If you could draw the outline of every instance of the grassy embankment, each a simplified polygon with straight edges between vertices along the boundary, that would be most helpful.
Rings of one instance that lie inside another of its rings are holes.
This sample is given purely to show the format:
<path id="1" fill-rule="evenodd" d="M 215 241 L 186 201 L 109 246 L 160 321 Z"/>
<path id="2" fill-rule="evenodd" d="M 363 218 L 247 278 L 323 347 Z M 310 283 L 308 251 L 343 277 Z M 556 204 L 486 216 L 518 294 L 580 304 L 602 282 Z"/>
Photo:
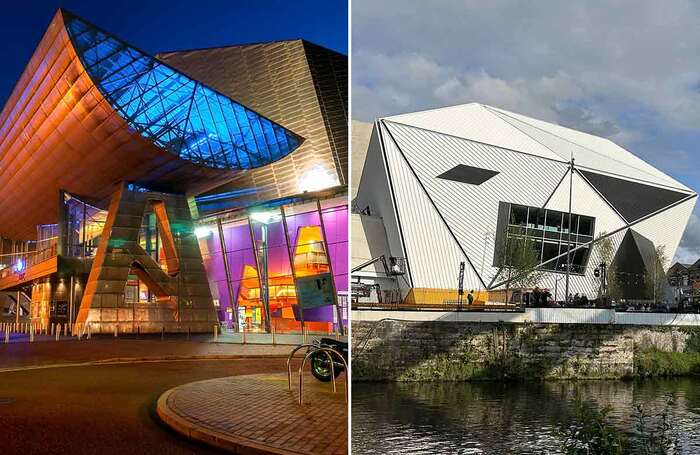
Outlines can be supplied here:
<path id="1" fill-rule="evenodd" d="M 689 335 L 684 352 L 665 352 L 657 350 L 653 350 L 639 351 L 635 353 L 635 368 L 636 376 L 649 378 L 654 377 L 691 376 L 700 376 L 700 328 L 694 327 L 683 330 Z"/>

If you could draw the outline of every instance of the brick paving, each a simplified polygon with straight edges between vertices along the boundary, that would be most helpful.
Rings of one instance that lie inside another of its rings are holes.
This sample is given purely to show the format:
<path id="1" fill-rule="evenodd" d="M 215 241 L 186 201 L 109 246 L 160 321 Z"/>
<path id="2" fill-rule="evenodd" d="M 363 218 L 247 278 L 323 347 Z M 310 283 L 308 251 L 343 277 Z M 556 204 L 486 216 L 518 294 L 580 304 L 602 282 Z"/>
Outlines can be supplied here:
<path id="1" fill-rule="evenodd" d="M 344 397 L 344 374 L 337 380 L 338 391 L 334 394 L 330 383 L 321 383 L 309 375 L 304 377 L 304 406 L 298 404 L 298 376 L 294 374 L 293 391 L 287 390 L 287 375 L 283 374 L 263 374 L 229 377 L 196 382 L 174 388 L 162 395 L 158 402 L 158 413 L 165 422 L 176 430 L 192 438 L 239 453 L 345 455 L 348 449 L 347 436 L 348 407 Z"/>

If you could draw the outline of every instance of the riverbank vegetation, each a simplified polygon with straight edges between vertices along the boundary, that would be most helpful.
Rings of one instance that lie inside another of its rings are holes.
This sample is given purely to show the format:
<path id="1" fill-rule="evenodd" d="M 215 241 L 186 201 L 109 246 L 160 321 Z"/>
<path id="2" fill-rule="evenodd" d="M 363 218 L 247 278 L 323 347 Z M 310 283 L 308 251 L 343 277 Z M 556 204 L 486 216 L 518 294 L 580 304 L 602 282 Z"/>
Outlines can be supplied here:
<path id="1" fill-rule="evenodd" d="M 672 424 L 673 418 L 672 414 L 675 401 L 673 396 L 668 397 L 665 406 L 656 413 L 650 412 L 640 404 L 636 405 L 632 419 L 635 422 L 633 432 L 624 432 L 611 424 L 609 415 L 612 411 L 611 407 L 598 408 L 578 395 L 574 404 L 574 412 L 571 419 L 561 425 L 558 433 L 563 442 L 562 447 L 565 454 L 570 455 L 682 455 L 682 451 L 677 430 Z"/>
<path id="2" fill-rule="evenodd" d="M 670 352 L 653 349 L 642 351 L 635 352 L 635 373 L 637 377 L 646 378 L 662 377 L 685 376 L 700 376 L 700 329 L 696 328 L 688 328 L 683 330 L 688 334 L 685 349 L 681 352 Z"/>

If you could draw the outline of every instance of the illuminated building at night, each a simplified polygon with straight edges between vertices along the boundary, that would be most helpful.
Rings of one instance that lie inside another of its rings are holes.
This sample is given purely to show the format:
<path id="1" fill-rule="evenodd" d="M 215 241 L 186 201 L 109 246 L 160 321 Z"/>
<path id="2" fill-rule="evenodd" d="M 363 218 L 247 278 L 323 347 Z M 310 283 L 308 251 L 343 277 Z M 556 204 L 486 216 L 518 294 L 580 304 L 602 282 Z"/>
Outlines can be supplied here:
<path id="1" fill-rule="evenodd" d="M 342 329 L 347 291 L 347 57 L 303 40 L 297 40 L 162 53 L 152 56 L 66 11 L 58 10 L 0 114 L 0 184 L 5 195 L 0 201 L 0 289 L 10 301 L 18 301 L 36 324 L 75 323 L 94 332 L 183 330 L 208 331 L 220 320 L 235 330 L 292 332 L 305 329 L 326 332 Z"/>

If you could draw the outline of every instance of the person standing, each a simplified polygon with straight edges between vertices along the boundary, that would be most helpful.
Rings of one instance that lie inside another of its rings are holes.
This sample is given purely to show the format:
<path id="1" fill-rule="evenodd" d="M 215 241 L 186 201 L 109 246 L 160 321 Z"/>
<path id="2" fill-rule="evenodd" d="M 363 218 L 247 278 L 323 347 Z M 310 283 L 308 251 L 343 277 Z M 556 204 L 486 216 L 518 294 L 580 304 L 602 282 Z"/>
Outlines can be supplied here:
<path id="1" fill-rule="evenodd" d="M 468 304 L 469 305 L 471 306 L 473 304 L 474 298 L 474 290 L 470 290 L 470 291 L 467 296 Z"/>

